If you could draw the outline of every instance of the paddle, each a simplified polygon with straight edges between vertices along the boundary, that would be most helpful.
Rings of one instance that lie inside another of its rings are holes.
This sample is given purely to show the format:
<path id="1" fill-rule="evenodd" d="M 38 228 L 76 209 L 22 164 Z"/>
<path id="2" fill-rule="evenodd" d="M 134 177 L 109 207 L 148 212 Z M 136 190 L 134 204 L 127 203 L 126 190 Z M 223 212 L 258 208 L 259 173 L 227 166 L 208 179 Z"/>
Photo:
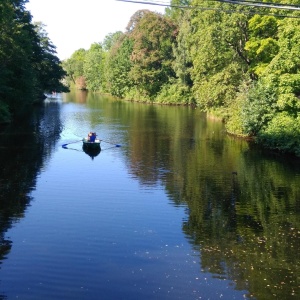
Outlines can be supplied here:
<path id="1" fill-rule="evenodd" d="M 67 145 L 79 142 L 83 141 L 82 140 L 81 138 L 81 140 L 68 143 L 62 145 L 62 146 L 64 149 Z"/>
<path id="2" fill-rule="evenodd" d="M 115 144 L 101 139 L 99 140 L 110 144 L 115 145 L 115 147 L 121 147 L 121 145 L 119 144 Z"/>

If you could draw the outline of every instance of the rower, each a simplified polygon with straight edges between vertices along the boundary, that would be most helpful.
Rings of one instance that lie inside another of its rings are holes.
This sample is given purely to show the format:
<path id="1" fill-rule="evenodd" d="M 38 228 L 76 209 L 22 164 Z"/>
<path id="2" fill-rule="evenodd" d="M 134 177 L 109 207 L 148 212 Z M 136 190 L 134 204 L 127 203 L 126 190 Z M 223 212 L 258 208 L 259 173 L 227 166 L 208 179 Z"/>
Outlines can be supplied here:
<path id="1" fill-rule="evenodd" d="M 95 142 L 96 138 L 96 134 L 94 131 L 92 134 L 91 132 L 90 141 L 91 142 Z"/>

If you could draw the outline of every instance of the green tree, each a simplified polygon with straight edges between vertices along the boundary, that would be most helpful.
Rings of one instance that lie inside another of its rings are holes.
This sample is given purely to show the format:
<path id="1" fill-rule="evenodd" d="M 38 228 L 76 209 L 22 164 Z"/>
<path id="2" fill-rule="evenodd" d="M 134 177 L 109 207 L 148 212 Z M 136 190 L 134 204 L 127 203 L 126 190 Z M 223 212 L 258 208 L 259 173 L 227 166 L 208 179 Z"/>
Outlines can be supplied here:
<path id="1" fill-rule="evenodd" d="M 300 49 L 300 23 L 299 19 L 287 19 L 278 22 L 278 50 L 276 54 L 266 67 L 260 78 L 271 85 L 277 96 L 273 101 L 272 105 L 276 107 L 276 111 L 269 120 L 269 121 L 257 134 L 257 140 L 266 147 L 284 152 L 289 152 L 300 156 L 299 122 L 300 108 L 300 104 L 299 100 L 300 94 L 300 59 L 299 55 Z M 265 105 L 268 103 L 265 101 Z"/>
<path id="2" fill-rule="evenodd" d="M 0 3 L 1 18 L 0 19 L 0 66 L 1 64 L 0 79 L 1 86 L 0 93 L 0 100 L 3 107 L 6 107 L 8 112 L 16 113 L 18 109 L 25 108 L 30 101 L 30 97 L 34 94 L 34 87 L 33 82 L 37 82 L 37 78 L 35 73 L 31 66 L 31 61 L 34 43 L 32 36 L 36 38 L 34 35 L 34 29 L 31 23 L 31 17 L 29 13 L 25 11 L 24 5 L 28 1 L 17 1 L 5 0 Z"/>
<path id="3" fill-rule="evenodd" d="M 103 52 L 101 44 L 97 43 L 95 43 L 91 45 L 90 49 L 86 52 L 83 67 L 83 71 L 87 86 L 87 89 L 93 91 L 100 91 L 102 88 L 103 76 L 104 78 L 103 71 L 104 67 Z"/>
<path id="4" fill-rule="evenodd" d="M 131 69 L 132 65 L 130 58 L 133 48 L 133 40 L 128 37 L 128 35 L 124 34 L 120 36 L 119 33 L 116 33 L 116 39 L 114 39 L 114 43 L 112 44 L 107 56 L 107 66 L 106 70 L 107 80 L 106 79 L 108 89 L 113 96 L 116 96 L 121 98 L 125 97 L 132 87 L 133 84 L 131 79 L 129 77 L 129 73 Z"/>
<path id="5" fill-rule="evenodd" d="M 266 67 L 274 57 L 277 53 L 279 49 L 277 41 L 277 37 L 278 27 L 276 18 L 272 16 L 264 16 L 254 15 L 249 21 L 249 38 L 245 45 L 245 49 L 249 58 L 250 62 L 250 71 L 254 73 L 256 77 L 257 76 L 261 75 Z"/>
<path id="6" fill-rule="evenodd" d="M 177 38 L 177 43 L 173 45 L 174 59 L 173 64 L 173 68 L 176 73 L 177 78 L 179 79 L 181 84 L 186 85 L 192 88 L 193 82 L 191 76 L 191 71 L 193 67 L 192 61 L 190 53 L 189 48 L 190 43 L 189 38 L 191 32 L 190 17 L 190 11 L 187 11 L 182 18 L 180 18 L 179 32 Z"/>
<path id="7" fill-rule="evenodd" d="M 165 12 L 166 15 L 170 17 L 176 22 L 176 20 L 181 20 L 182 16 L 187 10 L 182 9 L 186 7 L 187 7 L 191 4 L 192 0 L 171 0 L 170 2 L 170 6 L 172 7 L 166 7 Z"/>
<path id="8" fill-rule="evenodd" d="M 45 32 L 41 30 L 41 26 L 32 24 L 32 16 L 25 8 L 26 0 L 3 0 L 0 4 L 0 83 L 0 120 L 8 120 L 14 115 L 16 115 L 29 108 L 34 101 L 44 92 L 54 89 L 63 89 L 60 81 L 64 75 L 59 59 L 55 55 L 55 49 L 48 38 Z"/>
<path id="9" fill-rule="evenodd" d="M 118 31 L 114 33 L 108 33 L 110 34 L 106 35 L 102 44 L 105 51 L 109 51 L 115 44 L 123 34 L 121 31 Z"/>
<path id="10" fill-rule="evenodd" d="M 39 43 L 37 45 L 33 63 L 33 65 L 37 72 L 38 76 L 38 80 L 41 86 L 35 88 L 40 89 L 41 93 L 46 92 L 50 92 L 54 91 L 59 92 L 66 92 L 69 90 L 62 84 L 61 79 L 65 77 L 66 73 L 63 69 L 61 63 L 59 59 L 56 55 L 56 48 L 53 44 L 49 38 L 47 33 L 45 29 L 45 25 L 40 22 L 36 22 L 38 23 L 34 23 L 35 29 L 39 39 Z"/>
<path id="11" fill-rule="evenodd" d="M 172 44 L 172 48 L 174 57 L 172 63 L 172 68 L 174 71 L 176 76 L 170 79 L 168 84 L 164 84 L 159 94 L 155 100 L 162 103 L 187 104 L 194 104 L 195 102 L 191 89 L 193 85 L 193 81 L 191 77 L 191 72 L 193 65 L 189 48 L 190 43 L 189 39 L 191 30 L 190 14 L 190 10 L 178 10 L 177 12 L 169 14 L 173 17 L 172 18 L 179 28 L 175 43 Z"/>
<path id="12" fill-rule="evenodd" d="M 64 61 L 63 62 L 63 67 L 65 71 L 66 71 L 68 75 L 68 79 L 70 83 L 70 84 L 74 84 L 78 89 L 86 89 L 86 85 L 84 75 L 84 63 L 87 50 L 80 48 L 73 53 L 70 58 Z"/>
<path id="13" fill-rule="evenodd" d="M 145 96 L 151 98 L 155 97 L 159 92 L 164 84 L 168 82 L 170 78 L 175 77 L 175 74 L 172 68 L 173 54 L 172 47 L 175 42 L 177 33 L 177 28 L 171 19 L 165 17 L 160 14 L 148 11 L 149 10 L 143 10 L 135 13 L 132 17 L 127 28 L 129 36 L 134 41 L 131 59 L 133 65 L 129 74 L 137 88 Z"/>
<path id="14" fill-rule="evenodd" d="M 300 55 L 299 57 L 300 49 L 300 19 L 285 19 L 279 22 L 278 31 L 278 43 L 279 49 L 277 53 L 265 69 L 263 76 L 267 78 L 272 74 L 275 78 L 275 80 L 278 84 L 278 97 L 277 104 L 282 111 L 287 111 L 292 115 L 296 116 L 300 111 L 300 105 L 299 101 L 300 91 Z"/>
<path id="15" fill-rule="evenodd" d="M 193 81 L 193 93 L 200 108 L 206 111 L 225 110 L 236 97 L 240 84 L 245 78 L 249 64 L 249 60 L 244 49 L 248 36 L 247 26 L 249 17 L 241 12 L 228 14 L 224 11 L 226 7 L 222 4 L 218 3 L 204 2 L 212 10 L 192 10 L 191 25 L 192 30 L 188 37 L 190 44 L 189 49 L 190 49 L 193 66 L 191 77 Z M 193 5 L 198 5 L 203 4 L 203 1 L 193 1 Z"/>

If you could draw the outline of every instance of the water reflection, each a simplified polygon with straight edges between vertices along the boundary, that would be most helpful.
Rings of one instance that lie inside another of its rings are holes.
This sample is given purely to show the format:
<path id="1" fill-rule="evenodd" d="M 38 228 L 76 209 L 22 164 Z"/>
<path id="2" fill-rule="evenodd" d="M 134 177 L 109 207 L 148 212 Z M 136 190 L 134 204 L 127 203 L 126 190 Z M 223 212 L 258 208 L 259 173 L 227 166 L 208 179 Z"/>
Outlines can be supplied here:
<path id="1" fill-rule="evenodd" d="M 101 150 L 101 148 L 100 147 L 92 148 L 88 147 L 85 145 L 83 145 L 82 148 L 85 153 L 93 159 L 100 154 Z"/>
<path id="2" fill-rule="evenodd" d="M 0 245 L 0 260 L 6 257 L 12 246 L 12 242 L 8 240 L 4 237 L 6 231 L 16 222 L 21 218 L 23 218 L 27 207 L 30 204 L 31 198 L 28 193 L 35 189 L 36 178 L 40 171 L 47 162 L 59 138 L 62 128 L 59 116 L 60 104 L 55 102 L 32 108 L 31 114 L 27 115 L 20 121 L 16 123 L 1 127 L 0 132 L 1 137 L 0 142 Z"/>
<path id="3" fill-rule="evenodd" d="M 86 147 L 84 144 L 80 149 L 70 146 L 68 145 L 70 144 L 63 144 L 62 147 L 63 149 L 68 150 L 80 152 L 83 152 L 89 156 L 92 160 L 99 155 L 101 151 L 101 147 L 92 148 Z"/>
<path id="4" fill-rule="evenodd" d="M 143 185 L 150 186 L 162 182 L 175 205 L 187 205 L 189 214 L 182 227 L 196 249 L 200 249 L 201 263 L 201 270 L 234 281 L 238 290 L 249 290 L 249 298 L 266 299 L 273 297 L 284 299 L 296 298 L 300 294 L 299 269 L 300 223 L 299 212 L 300 202 L 299 160 L 295 158 L 273 156 L 244 141 L 239 141 L 225 135 L 220 122 L 212 122 L 194 112 L 188 113 L 172 108 L 167 111 L 149 107 L 129 116 L 131 125 L 129 129 L 129 142 L 132 148 L 128 156 L 131 172 Z"/>
<path id="5" fill-rule="evenodd" d="M 0 196 L 0 261 L 5 257 L 13 245 L 4 234 L 15 221 L 23 217 L 31 199 L 28 195 L 35 188 L 37 176 L 52 154 L 62 132 L 71 141 L 75 136 L 69 136 L 71 131 L 77 133 L 80 139 L 89 130 L 98 131 L 103 139 L 108 141 L 108 151 L 91 153 L 82 148 L 81 144 L 68 145 L 65 150 L 74 150 L 63 153 L 62 160 L 68 159 L 69 166 L 79 165 L 58 180 L 65 182 L 67 188 L 59 190 L 59 197 L 72 198 L 72 206 L 83 197 L 87 201 L 100 194 L 97 187 L 110 176 L 113 184 L 102 186 L 101 195 L 106 201 L 98 208 L 95 203 L 101 202 L 98 197 L 88 211 L 82 205 L 83 215 L 76 211 L 80 219 L 96 210 L 101 220 L 109 215 L 113 221 L 107 223 L 103 222 L 97 232 L 104 244 L 93 250 L 90 244 L 96 244 L 94 235 L 83 248 L 96 252 L 106 246 L 109 260 L 115 269 L 114 277 L 119 274 L 119 268 L 123 266 L 124 275 L 128 271 L 123 265 L 136 267 L 135 257 L 130 254 L 136 252 L 139 245 L 141 254 L 144 248 L 156 249 L 161 241 L 152 242 L 149 231 L 146 238 L 127 238 L 133 230 L 123 231 L 137 214 L 143 227 L 143 218 L 159 227 L 167 226 L 158 211 L 148 220 L 149 213 L 140 205 L 145 196 L 140 190 L 156 191 L 158 186 L 163 189 L 174 209 L 184 207 L 185 218 L 173 220 L 174 224 L 180 223 L 180 228 L 200 262 L 198 274 L 211 274 L 212 279 L 229 280 L 237 291 L 246 291 L 245 298 L 264 299 L 296 299 L 300 292 L 300 262 L 299 258 L 300 240 L 300 162 L 294 158 L 283 157 L 263 151 L 256 146 L 226 135 L 221 122 L 208 119 L 205 114 L 191 108 L 173 107 L 164 107 L 117 101 L 84 92 L 67 95 L 64 100 L 66 106 L 61 113 L 59 103 L 48 103 L 31 118 L 2 131 L 1 145 Z M 87 174 L 80 176 L 75 174 L 83 171 L 87 161 L 81 162 L 79 154 L 93 158 L 93 167 L 102 159 L 101 170 L 106 173 L 99 176 L 99 168 L 89 168 Z M 131 180 L 138 181 L 140 187 L 135 190 L 128 190 L 123 169 L 113 162 L 121 157 Z M 122 244 L 127 246 L 124 257 L 118 252 L 108 255 L 123 239 L 127 240 Z M 154 274 L 167 260 L 166 256 L 162 259 L 157 250 L 157 265 L 153 264 L 151 270 Z M 104 156 L 119 144 L 126 145 L 114 156 Z M 76 179 L 91 189 L 86 188 L 83 194 L 76 190 Z M 89 218 L 77 228 L 76 234 L 89 225 Z M 96 260 L 99 255 L 84 252 L 87 259 Z M 135 275 L 144 290 L 150 283 L 143 285 L 142 277 Z M 202 294 L 198 284 L 197 290 L 203 299 L 208 299 L 208 294 Z M 134 291 L 127 286 L 127 296 L 133 295 Z M 115 189 L 123 183 L 125 187 L 117 193 Z M 71 224 L 76 216 L 75 212 L 68 220 Z M 139 202 L 131 202 L 136 193 Z M 151 210 L 154 201 L 146 207 Z M 181 263 L 175 259 L 169 264 Z M 187 287 L 182 293 L 190 293 Z M 117 201 L 120 196 L 128 198 Z M 131 213 L 126 212 L 133 205 Z M 105 209 L 112 212 L 105 215 Z M 116 259 L 118 267 L 112 264 Z M 171 229 L 167 235 L 174 234 Z M 111 234 L 111 228 L 117 229 Z M 186 277 L 182 277 L 183 286 Z M 87 276 L 91 274 L 85 269 Z M 149 260 L 144 264 L 149 266 Z"/>
<path id="6" fill-rule="evenodd" d="M 267 299 L 271 297 L 286 299 L 296 298 L 300 291 L 300 263 L 298 251 L 300 247 L 300 163 L 298 159 L 279 156 L 262 150 L 250 143 L 227 136 L 221 122 L 207 119 L 205 115 L 193 109 L 172 107 L 164 108 L 139 104 L 133 105 L 116 101 L 103 109 L 102 118 L 117 120 L 126 128 L 127 134 L 125 142 L 130 145 L 126 158 L 130 173 L 143 185 L 149 187 L 162 183 L 174 205 L 187 205 L 189 214 L 181 227 L 201 256 L 201 270 L 235 282 L 237 290 L 249 290 L 249 296 L 259 299 Z M 97 105 L 92 98 L 88 105 Z"/>

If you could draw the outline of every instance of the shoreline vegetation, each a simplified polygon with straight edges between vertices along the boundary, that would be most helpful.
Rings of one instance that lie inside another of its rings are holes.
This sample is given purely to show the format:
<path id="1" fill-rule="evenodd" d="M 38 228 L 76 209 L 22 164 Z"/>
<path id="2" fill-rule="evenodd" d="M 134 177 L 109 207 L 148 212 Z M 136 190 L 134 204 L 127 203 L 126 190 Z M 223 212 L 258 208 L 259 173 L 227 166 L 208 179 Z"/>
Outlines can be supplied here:
<path id="1" fill-rule="evenodd" d="M 280 6 L 284 1 L 277 1 L 271 11 L 269 7 L 252 7 L 250 3 L 243 6 L 216 1 L 184 0 L 171 0 L 171 4 L 163 14 L 141 9 L 132 15 L 124 32 L 109 33 L 102 42 L 92 44 L 89 49 L 78 49 L 67 59 L 61 62 L 55 58 L 55 48 L 49 40 L 42 24 L 32 24 L 30 13 L 24 9 L 25 0 L 16 1 L 5 0 L 0 6 L 9 10 L 17 3 L 26 20 L 32 39 L 29 44 L 37 47 L 43 55 L 25 60 L 25 67 L 31 66 L 29 74 L 22 74 L 31 99 L 34 94 L 53 91 L 62 92 L 69 88 L 74 88 L 111 95 L 119 99 L 146 103 L 174 105 L 190 105 L 224 122 L 227 133 L 242 138 L 253 141 L 267 149 L 300 157 L 300 13 L 292 9 L 299 4 L 287 5 L 284 15 Z M 21 80 L 19 75 L 15 83 L 9 85 L 6 75 L 0 75 L 0 82 L 7 83 L 6 87 L 0 91 L 0 119 L 8 118 L 17 111 L 21 111 L 24 104 L 29 105 L 30 101 L 24 99 L 24 85 L 17 85 Z M 10 13 L 0 21 L 3 28 L 8 28 Z M 18 72 L 13 60 L 6 73 Z M 20 55 L 24 58 L 25 53 L 15 53 L 17 62 Z M 0 59 L 4 64 L 4 57 L 0 51 Z M 45 66 L 41 73 L 38 65 Z M 198 9 L 205 4 L 206 10 Z M 0 45 L 6 45 L 3 40 Z"/>
<path id="2" fill-rule="evenodd" d="M 117 32 L 107 35 L 103 42 L 92 44 L 88 50 L 82 49 L 76 50 L 69 59 L 62 62 L 67 75 L 67 81 L 70 86 L 110 94 L 120 99 L 131 101 L 138 99 L 138 102 L 174 105 L 192 105 L 198 109 L 222 120 L 228 134 L 251 141 L 267 149 L 280 153 L 290 154 L 300 157 L 300 13 L 288 9 L 285 15 L 274 16 L 267 7 L 255 8 L 250 5 L 241 6 L 219 2 L 203 1 L 172 0 L 171 5 L 163 15 L 146 10 L 137 11 L 130 19 L 125 32 Z M 273 11 L 280 12 L 280 5 L 284 1 L 278 1 L 277 6 Z M 197 9 L 205 4 L 206 10 Z M 257 14 L 253 14 L 253 9 L 257 9 Z"/>

